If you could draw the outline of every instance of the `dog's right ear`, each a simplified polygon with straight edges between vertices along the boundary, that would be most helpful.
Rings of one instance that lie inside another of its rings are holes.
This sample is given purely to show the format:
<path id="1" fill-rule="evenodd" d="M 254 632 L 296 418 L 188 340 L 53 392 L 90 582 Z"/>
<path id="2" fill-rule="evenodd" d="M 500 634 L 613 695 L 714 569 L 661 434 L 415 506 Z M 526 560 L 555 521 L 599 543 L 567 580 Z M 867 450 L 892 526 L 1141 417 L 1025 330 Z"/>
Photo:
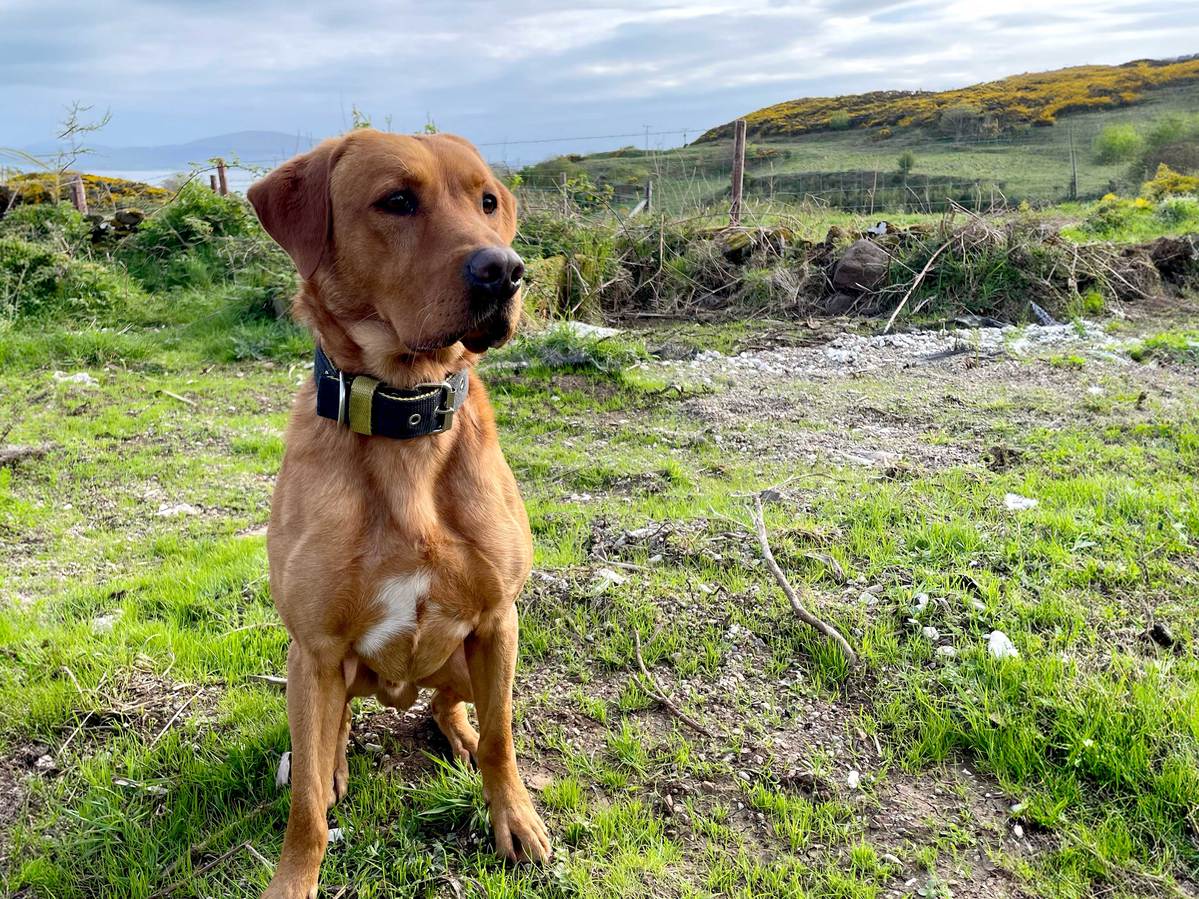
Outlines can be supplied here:
<path id="1" fill-rule="evenodd" d="M 309 152 L 295 157 L 272 171 L 249 188 L 247 196 L 265 230 L 292 258 L 301 277 L 307 281 L 319 266 L 330 239 L 331 227 L 330 174 L 338 154 L 340 140 L 332 139 L 323 142 Z"/>

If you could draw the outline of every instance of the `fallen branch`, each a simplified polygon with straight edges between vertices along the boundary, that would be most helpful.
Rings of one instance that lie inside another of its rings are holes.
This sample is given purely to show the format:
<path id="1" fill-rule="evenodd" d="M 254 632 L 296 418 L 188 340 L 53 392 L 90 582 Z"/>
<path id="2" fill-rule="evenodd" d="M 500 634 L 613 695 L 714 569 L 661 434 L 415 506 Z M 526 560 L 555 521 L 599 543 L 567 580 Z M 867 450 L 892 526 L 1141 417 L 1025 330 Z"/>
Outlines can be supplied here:
<path id="1" fill-rule="evenodd" d="M 178 880 L 154 894 L 152 899 L 159 899 L 170 895 L 189 883 L 191 879 L 201 876 L 213 868 L 227 860 L 239 851 L 245 848 L 250 844 L 246 843 L 236 844 L 215 858 L 193 870 L 191 877 Z"/>
<path id="2" fill-rule="evenodd" d="M 681 710 L 662 689 L 647 669 L 643 658 L 640 639 L 638 631 L 634 628 L 633 632 L 635 656 L 638 667 L 649 688 L 650 695 L 682 722 L 701 734 L 715 740 L 716 734 Z"/>
<path id="3" fill-rule="evenodd" d="M 184 854 L 177 856 L 166 868 L 163 872 L 164 879 L 172 874 L 187 861 L 207 851 L 212 844 L 218 842 L 236 828 L 243 826 L 263 812 L 272 804 L 272 800 L 265 800 L 234 819 L 193 846 Z M 180 888 L 181 882 L 173 884 L 168 888 L 158 892 L 153 896 L 166 896 L 168 892 Z M 211 862 L 202 869 L 197 869 L 193 872 L 193 876 L 212 866 Z M 232 851 L 242 847 L 238 844 Z"/>
<path id="4" fill-rule="evenodd" d="M 888 334 L 897 317 L 915 291 L 929 271 L 937 258 L 955 239 L 956 235 L 941 245 L 930 257 L 923 268 L 918 274 L 890 316 L 882 332 L 884 334 Z"/>
<path id="5" fill-rule="evenodd" d="M 755 529 L 763 556 L 767 566 L 789 601 L 796 616 L 835 643 L 846 657 L 851 667 L 857 665 L 857 654 L 837 629 L 811 613 L 805 606 L 777 563 L 770 547 L 766 530 L 761 495 L 754 495 L 753 518 Z"/>

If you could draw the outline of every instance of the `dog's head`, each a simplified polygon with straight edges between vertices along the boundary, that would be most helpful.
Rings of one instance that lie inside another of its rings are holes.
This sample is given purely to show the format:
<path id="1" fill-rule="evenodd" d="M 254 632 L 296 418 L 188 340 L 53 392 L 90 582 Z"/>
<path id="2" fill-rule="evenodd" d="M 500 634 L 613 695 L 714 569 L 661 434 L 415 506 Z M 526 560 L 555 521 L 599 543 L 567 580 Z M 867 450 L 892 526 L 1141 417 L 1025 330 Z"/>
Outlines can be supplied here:
<path id="1" fill-rule="evenodd" d="M 459 344 L 475 354 L 511 338 L 518 317 L 523 261 L 510 247 L 516 228 L 516 201 L 467 140 L 449 135 L 406 136 L 363 129 L 329 140 L 280 166 L 250 188 L 247 195 L 266 231 L 287 251 L 307 285 L 299 300 L 301 313 L 319 328 L 332 325 L 346 332 L 369 356 L 434 353 Z"/>

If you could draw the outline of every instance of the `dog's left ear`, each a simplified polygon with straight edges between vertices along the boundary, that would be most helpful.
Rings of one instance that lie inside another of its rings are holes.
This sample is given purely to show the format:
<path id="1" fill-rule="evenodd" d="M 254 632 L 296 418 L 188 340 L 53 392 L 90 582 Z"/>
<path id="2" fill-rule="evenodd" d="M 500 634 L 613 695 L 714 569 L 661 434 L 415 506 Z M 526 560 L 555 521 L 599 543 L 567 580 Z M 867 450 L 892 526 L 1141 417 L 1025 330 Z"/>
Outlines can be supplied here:
<path id="1" fill-rule="evenodd" d="M 306 280 L 315 273 L 330 241 L 331 229 L 330 174 L 340 150 L 340 139 L 331 139 L 323 142 L 309 152 L 295 157 L 274 170 L 249 188 L 247 196 L 265 230 L 292 258 L 301 277 Z"/>

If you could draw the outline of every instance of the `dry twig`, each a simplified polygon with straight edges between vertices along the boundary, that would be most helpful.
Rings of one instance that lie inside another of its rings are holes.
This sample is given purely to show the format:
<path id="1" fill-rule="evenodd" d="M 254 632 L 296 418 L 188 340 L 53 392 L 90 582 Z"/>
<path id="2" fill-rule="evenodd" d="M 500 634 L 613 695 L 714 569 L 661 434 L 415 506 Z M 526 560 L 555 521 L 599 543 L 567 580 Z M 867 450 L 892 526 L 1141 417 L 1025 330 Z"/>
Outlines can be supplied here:
<path id="1" fill-rule="evenodd" d="M 931 268 L 934 262 L 943 251 L 948 248 L 957 235 L 942 243 L 930 257 L 923 268 L 916 277 L 890 316 L 882 332 L 884 334 L 888 334 L 897 317 Z"/>
<path id="2" fill-rule="evenodd" d="M 635 656 L 639 671 L 647 683 L 651 696 L 681 721 L 696 731 L 707 737 L 714 739 L 716 735 L 702 724 L 682 711 L 662 689 L 647 669 L 643 658 L 639 633 L 634 627 L 633 633 Z"/>
<path id="3" fill-rule="evenodd" d="M 156 392 L 162 395 L 187 405 L 194 408 L 198 405 L 195 401 L 181 395 L 165 389 L 160 388 Z"/>
<path id="4" fill-rule="evenodd" d="M 165 734 L 185 710 L 203 693 L 202 687 L 189 699 L 180 706 L 149 744 L 148 749 L 152 749 Z"/>
<path id="5" fill-rule="evenodd" d="M 754 495 L 753 518 L 755 529 L 763 556 L 767 566 L 789 601 L 797 617 L 835 643 L 846 657 L 851 667 L 857 665 L 857 655 L 846 640 L 836 628 L 814 615 L 807 609 L 777 563 L 770 547 L 765 525 L 761 495 Z"/>

